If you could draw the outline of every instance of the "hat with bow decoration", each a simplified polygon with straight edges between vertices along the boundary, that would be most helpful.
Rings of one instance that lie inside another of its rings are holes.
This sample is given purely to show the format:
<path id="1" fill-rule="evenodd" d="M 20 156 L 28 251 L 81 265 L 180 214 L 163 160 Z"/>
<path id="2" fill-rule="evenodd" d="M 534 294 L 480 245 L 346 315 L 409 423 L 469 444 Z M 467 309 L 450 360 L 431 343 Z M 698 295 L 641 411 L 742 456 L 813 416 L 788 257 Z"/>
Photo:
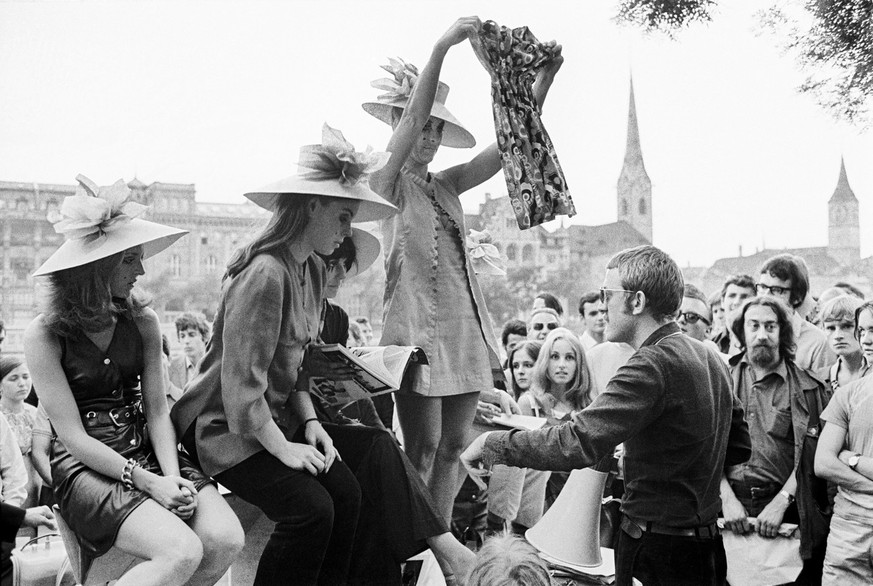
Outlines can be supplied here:
<path id="1" fill-rule="evenodd" d="M 250 200 L 267 210 L 274 211 L 279 198 L 294 195 L 319 195 L 360 201 L 360 205 L 353 221 L 360 222 L 384 219 L 394 214 L 398 209 L 368 187 L 368 175 L 384 166 L 390 158 L 390 153 L 373 151 L 369 146 L 365 152 L 355 151 L 355 147 L 347 141 L 341 132 L 324 123 L 322 133 L 322 144 L 301 146 L 298 162 L 298 174 L 243 194 Z"/>
<path id="2" fill-rule="evenodd" d="M 372 82 L 370 86 L 387 92 L 378 96 L 376 102 L 365 102 L 362 106 L 364 110 L 378 119 L 390 125 L 392 124 L 392 112 L 394 108 L 405 109 L 419 74 L 417 67 L 400 59 L 389 59 L 389 64 L 380 66 L 394 77 L 390 78 L 381 78 Z M 446 122 L 443 132 L 442 145 L 455 148 L 470 148 L 476 145 L 475 138 L 444 105 L 450 88 L 445 83 L 439 82 L 430 115 Z"/>
<path id="3" fill-rule="evenodd" d="M 82 266 L 138 246 L 143 247 L 143 259 L 148 258 L 164 250 L 184 235 L 188 231 L 137 218 L 149 207 L 129 200 L 131 192 L 122 179 L 110 186 L 100 187 L 82 174 L 75 177 L 79 184 L 75 195 L 64 198 L 59 211 L 50 212 L 47 219 L 52 223 L 56 232 L 64 235 L 65 241 L 32 275 L 43 276 L 62 270 Z"/>

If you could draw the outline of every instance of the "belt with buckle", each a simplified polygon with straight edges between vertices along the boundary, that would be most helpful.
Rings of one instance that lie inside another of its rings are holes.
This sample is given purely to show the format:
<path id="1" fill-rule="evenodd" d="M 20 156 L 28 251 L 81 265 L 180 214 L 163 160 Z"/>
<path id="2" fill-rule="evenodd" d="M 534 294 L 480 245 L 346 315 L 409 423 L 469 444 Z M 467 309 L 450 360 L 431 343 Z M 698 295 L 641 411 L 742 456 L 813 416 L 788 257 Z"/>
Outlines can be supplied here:
<path id="1" fill-rule="evenodd" d="M 672 536 L 687 537 L 693 537 L 707 539 L 711 539 L 717 537 L 720 533 L 717 524 L 713 523 L 708 525 L 687 528 L 673 527 L 654 523 L 650 521 L 639 521 L 631 518 L 625 515 L 622 519 L 621 528 L 632 537 L 639 538 L 643 532 Z"/>
<path id="2" fill-rule="evenodd" d="M 118 427 L 134 423 L 136 419 L 137 410 L 138 406 L 134 404 L 115 408 L 107 410 L 91 410 L 81 413 L 82 423 L 87 428 L 111 425 Z"/>

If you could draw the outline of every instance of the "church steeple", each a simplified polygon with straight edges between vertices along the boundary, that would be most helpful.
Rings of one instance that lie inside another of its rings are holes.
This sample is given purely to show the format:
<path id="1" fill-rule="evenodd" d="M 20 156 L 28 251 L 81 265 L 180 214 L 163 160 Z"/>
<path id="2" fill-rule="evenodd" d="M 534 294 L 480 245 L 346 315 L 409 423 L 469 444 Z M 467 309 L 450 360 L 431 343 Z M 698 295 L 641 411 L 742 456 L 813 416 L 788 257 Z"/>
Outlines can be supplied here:
<path id="1" fill-rule="evenodd" d="M 645 237 L 648 241 L 652 243 L 652 203 L 651 182 L 645 169 L 642 153 L 635 101 L 633 81 L 631 76 L 630 84 L 628 121 L 626 150 L 622 169 L 618 180 L 617 191 L 618 220 L 627 222 Z"/>
<path id="2" fill-rule="evenodd" d="M 844 159 L 841 156 L 841 168 L 836 188 L 828 203 L 829 218 L 828 231 L 828 250 L 830 255 L 838 260 L 844 265 L 849 266 L 860 260 L 860 242 L 859 203 L 848 182 Z"/>

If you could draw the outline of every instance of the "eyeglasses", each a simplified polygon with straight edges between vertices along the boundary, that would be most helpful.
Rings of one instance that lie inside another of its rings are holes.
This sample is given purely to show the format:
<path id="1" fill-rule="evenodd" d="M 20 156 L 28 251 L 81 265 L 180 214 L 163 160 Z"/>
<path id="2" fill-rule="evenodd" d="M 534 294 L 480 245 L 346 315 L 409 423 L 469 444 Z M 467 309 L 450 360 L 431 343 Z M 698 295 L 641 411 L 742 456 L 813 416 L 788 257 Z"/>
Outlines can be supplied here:
<path id="1" fill-rule="evenodd" d="M 711 325 L 707 319 L 700 315 L 696 313 L 688 311 L 689 312 L 679 312 L 677 319 L 684 319 L 686 323 L 693 325 L 699 321 L 703 321 L 707 325 Z"/>
<path id="2" fill-rule="evenodd" d="M 773 286 L 769 286 L 762 283 L 756 283 L 755 287 L 756 287 L 757 294 L 761 295 L 765 294 L 769 294 L 777 296 L 781 296 L 787 293 L 790 293 L 791 289 L 787 287 Z"/>
<path id="3" fill-rule="evenodd" d="M 560 326 L 555 322 L 545 323 L 539 322 L 532 324 L 532 329 L 536 331 L 540 331 L 545 327 L 549 329 L 549 330 L 553 330 Z"/>
<path id="4" fill-rule="evenodd" d="M 631 293 L 635 293 L 635 291 L 626 290 L 618 289 L 612 289 L 604 287 L 600 287 L 600 300 L 603 304 L 607 302 L 607 297 L 606 292 L 616 292 Z"/>

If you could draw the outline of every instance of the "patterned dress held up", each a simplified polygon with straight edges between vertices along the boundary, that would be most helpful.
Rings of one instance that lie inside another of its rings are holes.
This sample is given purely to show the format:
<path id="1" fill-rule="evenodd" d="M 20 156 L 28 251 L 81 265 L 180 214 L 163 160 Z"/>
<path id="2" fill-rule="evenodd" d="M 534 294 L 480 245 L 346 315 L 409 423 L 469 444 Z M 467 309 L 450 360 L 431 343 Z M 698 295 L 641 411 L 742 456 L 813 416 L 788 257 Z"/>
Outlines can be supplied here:
<path id="1" fill-rule="evenodd" d="M 141 400 L 140 379 L 144 366 L 143 342 L 138 327 L 132 319 L 119 314 L 111 342 L 104 353 L 86 336 L 74 339 L 60 336 L 61 364 L 81 416 L 85 432 L 127 457 L 136 459 L 141 466 L 161 475 L 161 470 L 147 437 L 140 405 Z M 65 520 L 77 536 L 84 552 L 93 557 L 103 554 L 113 546 L 120 527 L 130 513 L 150 497 L 138 489 L 129 489 L 118 479 L 110 478 L 92 470 L 74 458 L 66 449 L 61 439 L 56 439 L 52 452 L 52 476 L 56 501 Z M 198 490 L 211 481 L 180 453 L 179 463 L 182 476 L 192 481 Z"/>

